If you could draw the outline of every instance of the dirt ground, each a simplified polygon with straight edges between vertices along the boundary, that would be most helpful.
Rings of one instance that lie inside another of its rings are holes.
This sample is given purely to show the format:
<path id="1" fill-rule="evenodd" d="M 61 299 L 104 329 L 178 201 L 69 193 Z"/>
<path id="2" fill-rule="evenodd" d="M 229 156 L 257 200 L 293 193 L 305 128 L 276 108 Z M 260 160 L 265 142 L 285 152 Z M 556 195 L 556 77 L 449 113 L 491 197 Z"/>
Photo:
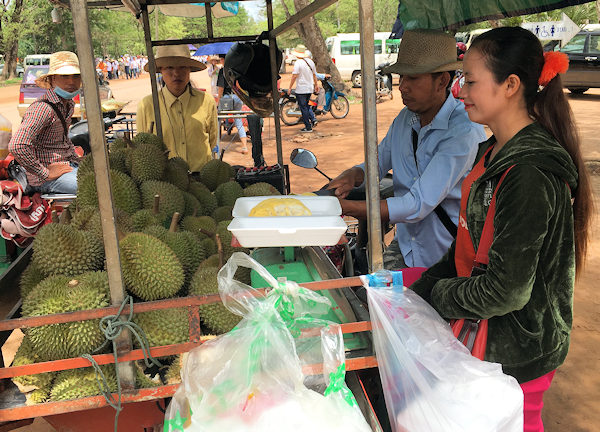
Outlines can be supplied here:
<path id="1" fill-rule="evenodd" d="M 564 365 L 558 370 L 553 384 L 545 398 L 544 423 L 548 432 L 589 432 L 597 430 L 600 423 L 600 373 L 598 369 L 600 362 L 600 295 L 597 285 L 600 278 L 600 229 L 594 220 L 594 235 L 589 246 L 587 264 L 575 287 L 575 317 L 570 352 Z M 282 126 L 283 162 L 287 164 L 292 149 L 300 147 L 313 151 L 318 158 L 319 168 L 333 178 L 343 170 L 364 160 L 362 106 L 358 97 L 351 106 L 349 117 L 337 121 L 331 115 L 321 116 L 313 134 L 299 134 L 301 125 L 290 127 Z M 600 134 L 597 129 L 600 106 L 600 88 L 579 96 L 568 95 L 582 138 L 584 155 L 594 173 L 593 182 L 596 197 L 600 197 Z M 112 81 L 111 86 L 117 99 L 132 101 L 125 110 L 134 112 L 139 99 L 150 92 L 149 81 L 146 74 L 142 79 L 130 81 L 122 80 Z M 291 191 L 297 193 L 319 189 L 327 180 L 316 171 L 290 166 Z M 377 123 L 379 140 L 383 138 L 390 124 L 402 107 L 400 95 L 396 88 L 393 100 L 387 100 L 377 105 Z M 17 127 L 16 101 L 18 97 L 18 87 L 0 88 L 0 112 L 13 122 L 13 130 Z M 225 136 L 222 145 L 229 146 L 224 158 L 229 163 L 251 166 L 252 162 L 250 154 L 244 155 L 238 152 L 239 142 L 238 138 Z M 266 120 L 263 135 L 265 158 L 268 164 L 276 163 L 275 130 L 271 120 Z M 45 432 L 54 430 L 39 418 L 34 425 L 22 428 L 17 431 Z M 199 72 L 193 78 L 198 87 L 208 88 L 208 80 L 204 72 Z M 288 87 L 289 76 L 283 75 L 281 87 Z M 596 198 L 596 215 L 600 208 L 600 203 Z"/>

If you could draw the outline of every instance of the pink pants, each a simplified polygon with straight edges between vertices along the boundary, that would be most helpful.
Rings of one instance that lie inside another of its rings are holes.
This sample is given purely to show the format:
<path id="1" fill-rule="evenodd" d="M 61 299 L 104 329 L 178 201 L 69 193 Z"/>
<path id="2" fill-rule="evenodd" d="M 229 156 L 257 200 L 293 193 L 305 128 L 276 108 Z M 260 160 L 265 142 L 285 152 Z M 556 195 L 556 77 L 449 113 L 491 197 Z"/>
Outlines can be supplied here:
<path id="1" fill-rule="evenodd" d="M 543 396 L 546 390 L 550 387 L 555 371 L 553 371 L 536 379 L 520 384 L 524 394 L 524 432 L 544 432 L 544 427 L 542 421 L 541 413 L 543 405 Z"/>

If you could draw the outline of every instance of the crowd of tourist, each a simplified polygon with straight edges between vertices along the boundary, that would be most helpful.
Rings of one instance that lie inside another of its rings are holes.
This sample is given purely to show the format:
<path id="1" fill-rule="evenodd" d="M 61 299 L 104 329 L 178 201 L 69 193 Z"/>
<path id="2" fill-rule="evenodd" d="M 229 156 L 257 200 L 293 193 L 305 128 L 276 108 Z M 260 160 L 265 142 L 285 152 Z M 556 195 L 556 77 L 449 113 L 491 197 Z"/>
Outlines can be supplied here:
<path id="1" fill-rule="evenodd" d="M 96 58 L 96 70 L 102 73 L 104 79 L 108 80 L 119 79 L 132 79 L 139 78 L 142 72 L 144 67 L 148 61 L 147 57 L 142 55 L 132 55 L 126 54 L 118 58 L 114 58 L 107 56 L 104 58 Z"/>

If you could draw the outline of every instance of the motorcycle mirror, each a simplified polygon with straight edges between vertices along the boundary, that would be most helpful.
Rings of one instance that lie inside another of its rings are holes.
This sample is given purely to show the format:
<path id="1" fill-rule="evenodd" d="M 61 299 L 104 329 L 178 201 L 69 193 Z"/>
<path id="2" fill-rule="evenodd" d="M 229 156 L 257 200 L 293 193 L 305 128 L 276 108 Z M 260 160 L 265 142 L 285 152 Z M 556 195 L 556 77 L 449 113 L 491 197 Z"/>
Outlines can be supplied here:
<path id="1" fill-rule="evenodd" d="M 313 169 L 317 167 L 317 160 L 315 155 L 309 150 L 304 149 L 300 148 L 297 148 L 292 151 L 290 158 L 291 162 L 296 165 L 305 168 L 309 169 Z"/>
<path id="2" fill-rule="evenodd" d="M 332 179 L 320 170 L 317 167 L 317 159 L 315 155 L 310 150 L 299 148 L 295 148 L 292 152 L 290 156 L 290 161 L 294 164 L 301 167 L 309 169 L 314 169 L 331 181 Z"/>

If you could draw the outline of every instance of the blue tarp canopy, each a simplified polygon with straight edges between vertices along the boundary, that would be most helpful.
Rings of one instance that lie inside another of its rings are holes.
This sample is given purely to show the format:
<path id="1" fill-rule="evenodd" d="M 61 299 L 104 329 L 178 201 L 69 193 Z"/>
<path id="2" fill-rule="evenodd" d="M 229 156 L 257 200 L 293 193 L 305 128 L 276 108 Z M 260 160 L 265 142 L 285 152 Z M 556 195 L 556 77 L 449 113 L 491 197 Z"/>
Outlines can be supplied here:
<path id="1" fill-rule="evenodd" d="M 196 56 L 211 55 L 226 54 L 234 43 L 235 42 L 219 42 L 217 43 L 213 43 L 204 45 L 198 48 L 196 52 L 192 55 Z"/>

